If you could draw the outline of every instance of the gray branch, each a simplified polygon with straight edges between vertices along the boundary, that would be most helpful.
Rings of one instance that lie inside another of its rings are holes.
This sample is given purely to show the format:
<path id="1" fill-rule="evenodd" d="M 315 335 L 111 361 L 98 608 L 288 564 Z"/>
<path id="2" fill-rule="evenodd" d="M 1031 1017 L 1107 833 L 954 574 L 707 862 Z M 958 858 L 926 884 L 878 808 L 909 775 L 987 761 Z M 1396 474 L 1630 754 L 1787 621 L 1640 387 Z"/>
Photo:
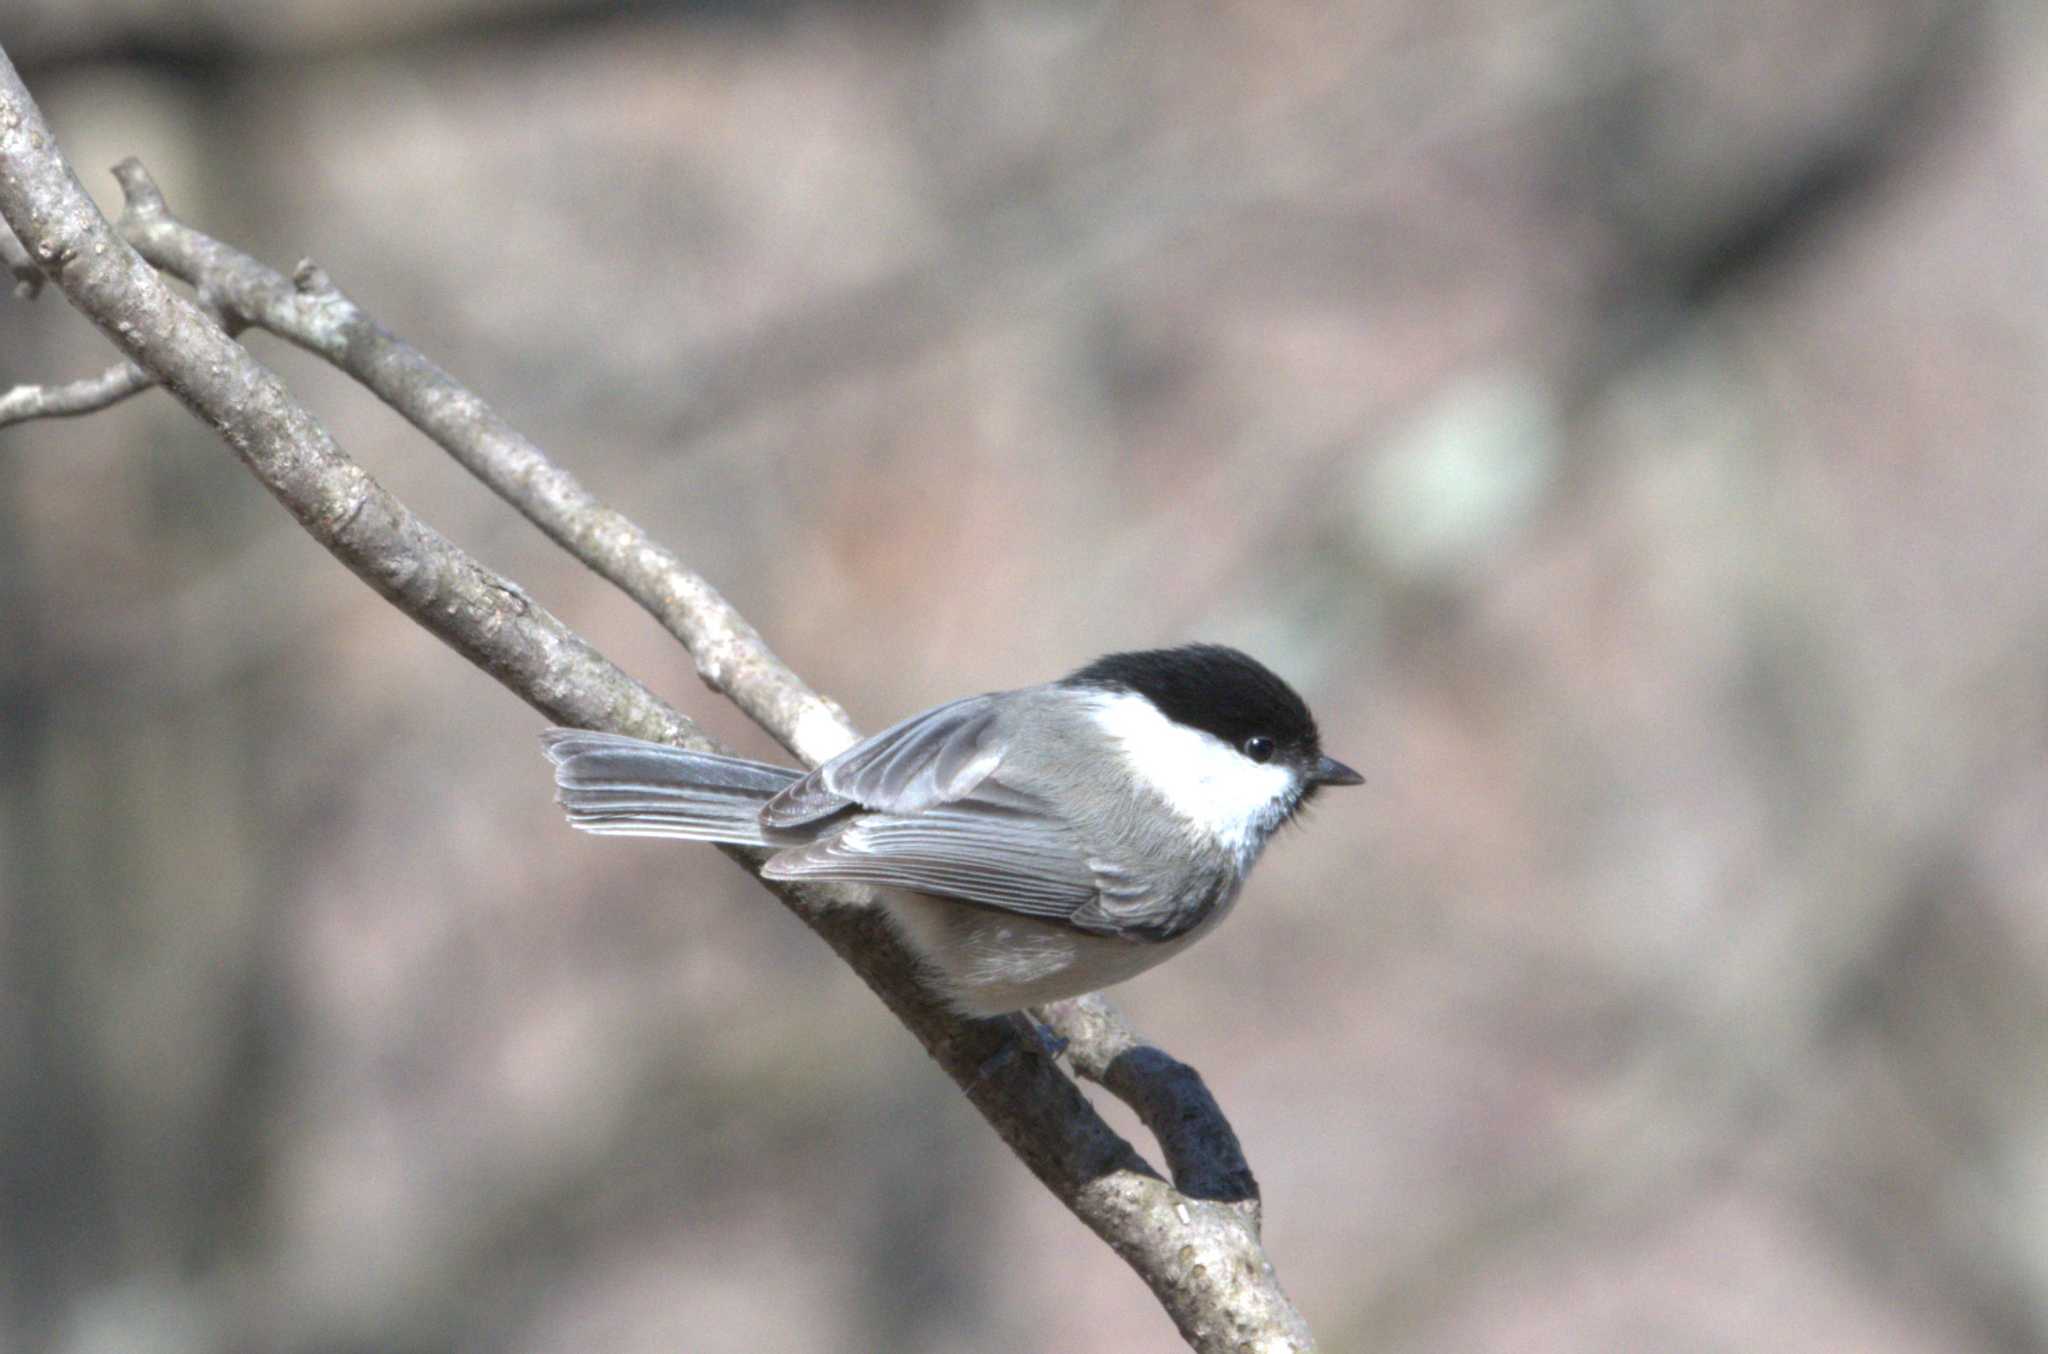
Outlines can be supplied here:
<path id="1" fill-rule="evenodd" d="M 491 408 L 424 355 L 368 317 L 309 260 L 301 263 L 292 279 L 174 219 L 144 167 L 131 157 L 113 169 L 127 200 L 120 231 L 150 263 L 196 287 L 238 321 L 268 330 L 324 358 L 370 389 L 565 549 L 644 606 L 692 653 L 701 676 L 797 755 L 813 765 L 845 747 L 855 734 L 840 706 L 812 692 L 717 590 L 625 516 L 603 504 Z"/>
<path id="2" fill-rule="evenodd" d="M 155 384 L 152 376 L 131 361 L 122 361 L 99 374 L 58 385 L 20 384 L 0 394 L 0 427 L 36 419 L 76 416 L 101 411 Z"/>
<path id="3" fill-rule="evenodd" d="M 97 375 L 55 385 L 24 383 L 0 394 L 0 428 L 27 421 L 78 416 L 101 411 L 156 385 L 156 379 L 133 361 L 123 360 Z M 209 293 L 202 289 L 196 302 L 205 314 L 223 327 L 230 337 L 237 335 L 247 326 L 239 317 L 224 313 Z M 15 294 L 22 299 L 33 299 L 38 293 L 44 276 L 30 264 L 28 268 L 36 287 L 18 286 Z M 0 242 L 17 251 L 21 248 L 10 233 L 0 227 Z"/>
<path id="4" fill-rule="evenodd" d="M 25 248 L 28 268 L 51 281 L 143 372 L 216 430 L 245 465 L 318 542 L 389 601 L 553 721 L 713 750 L 719 745 L 506 580 L 485 568 L 401 504 L 337 446 L 322 425 L 216 321 L 173 291 L 85 195 L 5 53 L 0 51 L 0 214 Z M 934 1004 L 877 909 L 831 906 L 853 897 L 849 890 L 765 883 L 873 987 L 1040 1180 L 1145 1279 L 1191 1345 L 1204 1351 L 1313 1349 L 1313 1336 L 1282 1291 L 1259 1240 L 1255 1187 L 1226 1121 L 1192 1072 L 1139 1042 L 1104 1003 L 1067 1003 L 1053 1016 L 1075 1042 L 1077 1066 L 1132 1103 L 1160 1139 L 1180 1186 L 1167 1184 L 1100 1118 L 1076 1085 L 1045 1057 L 999 1055 L 1018 1047 L 1020 1021 L 964 1021 Z M 561 544 L 641 602 L 691 649 L 701 674 L 802 757 L 815 762 L 853 735 L 839 707 L 810 692 L 717 592 L 622 516 L 604 506 L 438 367 L 370 321 L 314 268 L 302 267 L 296 284 L 174 221 L 140 166 L 129 160 L 117 171 L 129 200 L 123 228 L 161 267 L 193 284 L 228 320 L 271 329 L 340 365 L 401 411 Z M 757 874 L 759 855 L 734 848 L 727 852 Z"/>

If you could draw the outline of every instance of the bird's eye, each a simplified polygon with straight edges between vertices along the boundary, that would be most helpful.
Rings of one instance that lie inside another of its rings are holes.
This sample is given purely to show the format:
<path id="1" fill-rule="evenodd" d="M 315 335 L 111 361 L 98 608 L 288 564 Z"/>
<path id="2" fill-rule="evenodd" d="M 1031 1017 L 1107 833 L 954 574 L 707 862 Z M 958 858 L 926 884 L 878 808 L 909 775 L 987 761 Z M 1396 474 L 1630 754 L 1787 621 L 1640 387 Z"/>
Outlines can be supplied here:
<path id="1" fill-rule="evenodd" d="M 1264 735 L 1253 735 L 1243 740 L 1242 751 L 1247 757 L 1256 763 L 1264 764 L 1271 760 L 1276 750 L 1274 740 Z"/>

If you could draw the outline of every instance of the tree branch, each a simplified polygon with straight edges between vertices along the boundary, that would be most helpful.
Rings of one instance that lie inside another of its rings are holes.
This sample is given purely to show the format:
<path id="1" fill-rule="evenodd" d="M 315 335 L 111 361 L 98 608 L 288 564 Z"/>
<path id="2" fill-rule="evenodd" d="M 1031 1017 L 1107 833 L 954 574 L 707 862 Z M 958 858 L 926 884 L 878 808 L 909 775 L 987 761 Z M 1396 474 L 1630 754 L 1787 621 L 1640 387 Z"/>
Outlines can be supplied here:
<path id="1" fill-rule="evenodd" d="M 19 384 L 0 394 L 0 427 L 35 419 L 77 416 L 101 411 L 155 384 L 152 377 L 133 362 L 123 360 L 100 374 L 57 385 Z"/>
<path id="2" fill-rule="evenodd" d="M 113 169 L 127 200 L 120 231 L 149 262 L 213 296 L 229 313 L 321 356 L 366 386 L 566 550 L 641 604 L 693 654 L 701 677 L 808 764 L 824 761 L 854 740 L 854 729 L 841 707 L 810 690 L 720 593 L 624 515 L 604 505 L 484 402 L 416 349 L 392 335 L 339 291 L 317 265 L 303 260 L 290 280 L 256 260 L 175 220 L 146 170 L 131 156 Z"/>
<path id="3" fill-rule="evenodd" d="M 428 526 L 352 461 L 272 374 L 197 307 L 171 290 L 86 197 L 5 53 L 0 51 L 0 212 L 35 264 L 132 362 L 218 431 L 244 464 L 329 552 L 412 618 L 554 721 L 715 751 L 716 743 L 525 595 Z M 832 906 L 861 898 L 855 890 L 768 884 L 883 998 L 1031 1170 L 1145 1279 L 1187 1340 L 1199 1350 L 1310 1350 L 1313 1336 L 1281 1290 L 1258 1239 L 1254 1185 L 1219 1111 L 1190 1071 L 1138 1043 L 1103 1004 L 1055 1015 L 1078 1034 L 1077 1062 L 1141 1108 L 1186 1188 L 1168 1186 L 1103 1122 L 1075 1085 L 1048 1058 L 995 1056 L 1017 1044 L 1018 1021 L 963 1021 L 934 1004 L 876 908 Z M 137 164 L 119 170 L 130 203 L 123 226 L 230 317 L 275 330 L 338 363 L 396 406 L 559 542 L 638 599 L 692 649 L 702 674 L 808 761 L 829 754 L 853 734 L 837 707 L 808 691 L 721 596 L 622 516 L 604 507 L 439 368 L 377 327 L 309 266 L 294 285 L 173 221 Z M 758 876 L 759 852 L 727 851 Z"/>
<path id="4" fill-rule="evenodd" d="M 0 427 L 39 419 L 72 417 L 101 411 L 156 385 L 156 379 L 132 361 L 123 360 L 99 374 L 56 385 L 23 383 L 0 395 Z M 232 337 L 246 327 L 241 319 L 224 314 L 203 289 L 196 304 Z M 31 268 L 37 288 L 17 287 L 17 297 L 33 300 L 44 278 Z M 12 248 L 20 249 L 10 233 L 0 229 L 0 239 Z"/>

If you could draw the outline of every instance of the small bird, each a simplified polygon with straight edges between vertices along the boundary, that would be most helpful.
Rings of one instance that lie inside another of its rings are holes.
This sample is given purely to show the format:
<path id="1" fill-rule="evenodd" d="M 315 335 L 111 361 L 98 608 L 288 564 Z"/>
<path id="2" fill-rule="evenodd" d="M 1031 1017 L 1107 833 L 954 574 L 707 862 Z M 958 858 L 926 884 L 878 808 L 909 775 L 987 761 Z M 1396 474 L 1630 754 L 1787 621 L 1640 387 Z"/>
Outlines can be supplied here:
<path id="1" fill-rule="evenodd" d="M 1362 784 L 1362 776 L 1322 752 L 1317 725 L 1300 696 L 1269 669 L 1232 647 L 1196 645 L 1107 655 L 1052 683 L 958 699 L 918 714 L 859 743 L 810 772 L 599 733 L 550 728 L 542 736 L 570 822 L 584 831 L 747 845 L 774 851 L 761 872 L 770 879 L 870 884 L 946 1003 L 965 1015 L 998 1015 L 1111 986 L 1163 962 L 1209 931 L 1227 914 L 1267 840 L 1323 787 Z"/>

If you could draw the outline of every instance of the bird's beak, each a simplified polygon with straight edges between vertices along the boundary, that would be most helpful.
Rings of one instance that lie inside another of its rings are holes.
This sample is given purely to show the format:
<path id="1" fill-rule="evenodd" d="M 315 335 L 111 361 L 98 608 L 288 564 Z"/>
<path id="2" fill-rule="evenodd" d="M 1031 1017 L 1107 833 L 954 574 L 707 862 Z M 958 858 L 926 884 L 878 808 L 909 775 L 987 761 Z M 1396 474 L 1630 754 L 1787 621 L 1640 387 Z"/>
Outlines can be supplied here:
<path id="1" fill-rule="evenodd" d="M 1364 783 L 1364 778 L 1361 774 L 1344 764 L 1328 756 L 1322 756 L 1312 770 L 1309 780 L 1312 785 L 1353 786 Z"/>

